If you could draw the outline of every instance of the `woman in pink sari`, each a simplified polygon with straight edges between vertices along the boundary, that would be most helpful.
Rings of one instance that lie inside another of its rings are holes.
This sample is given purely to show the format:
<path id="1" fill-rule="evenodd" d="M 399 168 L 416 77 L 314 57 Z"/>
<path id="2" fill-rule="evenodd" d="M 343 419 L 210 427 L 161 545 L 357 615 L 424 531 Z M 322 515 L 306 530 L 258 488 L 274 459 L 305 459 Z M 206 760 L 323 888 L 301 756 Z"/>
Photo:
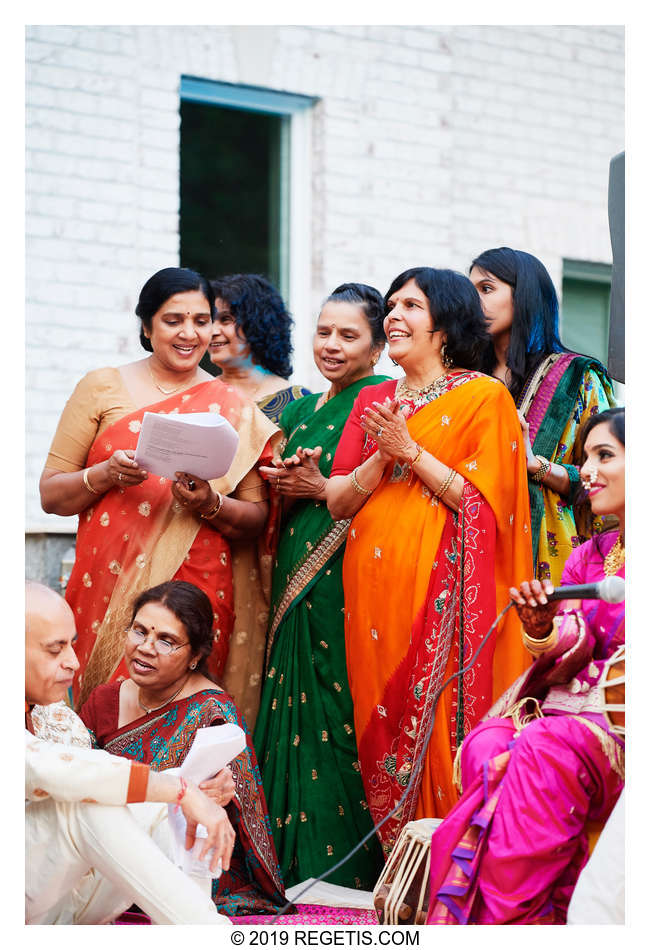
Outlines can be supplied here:
<path id="1" fill-rule="evenodd" d="M 139 592 L 171 578 L 191 582 L 207 594 L 214 608 L 214 647 L 208 665 L 211 675 L 222 676 L 234 615 L 233 571 L 230 543 L 258 538 L 263 532 L 268 512 L 266 485 L 255 470 L 258 461 L 272 458 L 268 440 L 277 429 L 257 408 L 199 367 L 212 335 L 214 296 L 207 280 L 189 269 L 167 268 L 153 275 L 143 286 L 135 313 L 141 320 L 140 341 L 149 356 L 117 368 L 97 369 L 83 377 L 65 406 L 40 481 L 42 507 L 47 511 L 63 515 L 79 514 L 75 564 L 65 594 L 75 614 L 78 636 L 76 648 L 80 666 L 73 688 L 75 701 L 82 704 L 96 685 L 124 677 L 123 648 L 130 604 Z M 226 418 L 239 433 L 239 445 L 231 467 L 223 477 L 208 483 L 189 473 L 178 472 L 175 482 L 146 473 L 133 459 L 145 411 L 160 413 L 216 412 Z"/>
<path id="2" fill-rule="evenodd" d="M 537 660 L 493 706 L 485 720 L 468 735 L 460 751 L 462 797 L 432 836 L 429 924 L 564 924 L 567 907 L 579 873 L 588 858 L 589 824 L 606 820 L 624 786 L 624 730 L 612 708 L 613 673 L 624 664 L 624 603 L 610 604 L 600 600 L 548 602 L 546 595 L 553 591 L 550 581 L 533 580 L 510 590 L 523 624 L 525 644 Z M 614 575 L 624 577 L 625 498 L 624 475 L 624 409 L 610 409 L 591 418 L 584 427 L 584 459 L 580 474 L 594 515 L 616 515 L 620 528 L 589 540 L 569 555 L 562 578 L 562 584 L 590 583 Z"/>

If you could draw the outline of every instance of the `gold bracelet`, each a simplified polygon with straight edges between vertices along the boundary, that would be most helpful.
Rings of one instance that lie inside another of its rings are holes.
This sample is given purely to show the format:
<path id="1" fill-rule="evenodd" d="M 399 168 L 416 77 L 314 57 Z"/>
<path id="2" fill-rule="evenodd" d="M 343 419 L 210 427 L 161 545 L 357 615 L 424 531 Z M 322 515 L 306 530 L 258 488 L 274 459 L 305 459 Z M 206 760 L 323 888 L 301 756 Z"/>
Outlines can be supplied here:
<path id="1" fill-rule="evenodd" d="M 220 511 L 223 505 L 223 496 L 220 492 L 216 492 L 217 500 L 213 507 L 208 511 L 204 513 L 200 513 L 200 517 L 207 520 L 210 520 L 216 516 Z"/>
<path id="2" fill-rule="evenodd" d="M 534 456 L 540 463 L 540 468 L 534 473 L 530 475 L 531 480 L 540 485 L 552 467 L 550 461 L 541 455 Z"/>
<path id="3" fill-rule="evenodd" d="M 453 480 L 457 473 L 453 468 L 449 468 L 448 474 L 443 482 L 439 488 L 434 494 L 435 498 L 441 499 L 449 488 Z"/>
<path id="4" fill-rule="evenodd" d="M 416 454 L 414 458 L 408 462 L 411 468 L 420 461 L 420 459 L 424 451 L 424 447 L 416 442 Z"/>
<path id="5" fill-rule="evenodd" d="M 363 487 L 358 481 L 355 473 L 359 470 L 357 466 L 350 474 L 351 482 L 353 487 L 356 492 L 362 495 L 366 496 L 371 494 L 372 490 Z"/>
<path id="6" fill-rule="evenodd" d="M 557 644 L 559 635 L 558 629 L 554 620 L 551 630 L 545 638 L 541 639 L 537 639 L 529 636 L 527 632 L 523 629 L 523 644 L 529 652 L 536 656 L 552 648 Z"/>
<path id="7" fill-rule="evenodd" d="M 88 468 L 84 468 L 82 475 L 84 485 L 89 492 L 95 495 L 103 494 L 91 486 L 88 474 L 89 470 Z"/>

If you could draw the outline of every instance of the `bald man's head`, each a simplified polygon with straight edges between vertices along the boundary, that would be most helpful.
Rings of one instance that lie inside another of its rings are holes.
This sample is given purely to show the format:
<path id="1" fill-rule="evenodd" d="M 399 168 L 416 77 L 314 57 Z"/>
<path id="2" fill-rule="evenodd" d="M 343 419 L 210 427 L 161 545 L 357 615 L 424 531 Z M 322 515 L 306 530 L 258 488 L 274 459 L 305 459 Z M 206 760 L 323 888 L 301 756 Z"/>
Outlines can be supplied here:
<path id="1" fill-rule="evenodd" d="M 76 638 L 74 616 L 69 606 L 61 596 L 46 586 L 29 580 L 25 586 L 25 699 L 31 704 L 46 705 L 64 699 L 71 684 L 73 675 L 79 664 L 73 649 L 73 643 Z"/>

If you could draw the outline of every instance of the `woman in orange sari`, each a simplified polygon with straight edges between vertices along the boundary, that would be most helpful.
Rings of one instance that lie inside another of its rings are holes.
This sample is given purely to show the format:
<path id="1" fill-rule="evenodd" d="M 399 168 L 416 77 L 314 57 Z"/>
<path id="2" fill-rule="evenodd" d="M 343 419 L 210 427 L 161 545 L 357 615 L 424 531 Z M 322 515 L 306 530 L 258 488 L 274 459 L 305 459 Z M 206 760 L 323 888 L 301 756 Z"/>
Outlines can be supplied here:
<path id="1" fill-rule="evenodd" d="M 505 386 L 477 371 L 487 335 L 478 295 L 467 278 L 450 271 L 416 267 L 395 278 L 386 296 L 389 355 L 406 373 L 402 379 L 366 388 L 359 394 L 339 444 L 326 494 L 333 518 L 353 517 L 343 567 L 348 674 L 353 700 L 360 767 L 374 823 L 386 817 L 402 797 L 434 713 L 435 723 L 423 767 L 401 809 L 377 832 L 388 855 L 403 825 L 416 817 L 443 817 L 458 800 L 452 777 L 455 750 L 499 694 L 528 664 L 516 618 L 507 617 L 471 671 L 445 688 L 436 707 L 436 692 L 446 678 L 472 659 L 496 616 L 509 599 L 508 587 L 526 577 L 532 565 L 525 454 L 517 412 Z"/>
<path id="2" fill-rule="evenodd" d="M 43 510 L 63 515 L 79 514 L 76 558 L 65 595 L 74 611 L 78 636 L 76 647 L 80 665 L 72 691 L 77 704 L 83 703 L 95 686 L 125 676 L 122 657 L 130 603 L 139 592 L 171 578 L 191 582 L 207 594 L 214 608 L 214 646 L 207 668 L 218 678 L 223 670 L 233 623 L 233 581 L 229 541 L 259 537 L 263 531 L 268 512 L 266 485 L 254 469 L 257 463 L 272 456 L 267 444 L 276 427 L 253 405 L 198 367 L 211 339 L 214 298 L 207 280 L 188 269 L 167 268 L 152 276 L 142 288 L 136 312 L 141 321 L 140 343 L 152 355 L 124 366 L 93 371 L 82 378 L 65 407 L 40 480 Z M 239 447 L 228 473 L 210 484 L 189 473 L 178 472 L 176 482 L 147 473 L 133 460 L 144 411 L 161 413 L 218 412 L 239 431 Z"/>

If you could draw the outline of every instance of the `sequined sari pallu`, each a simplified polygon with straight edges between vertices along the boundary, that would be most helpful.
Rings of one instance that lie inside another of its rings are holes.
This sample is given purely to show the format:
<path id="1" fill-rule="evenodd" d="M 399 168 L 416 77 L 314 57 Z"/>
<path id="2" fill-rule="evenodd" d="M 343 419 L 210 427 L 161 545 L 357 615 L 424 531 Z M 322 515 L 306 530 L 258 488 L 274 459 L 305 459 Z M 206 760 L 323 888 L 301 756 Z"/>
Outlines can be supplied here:
<path id="1" fill-rule="evenodd" d="M 156 771 L 181 766 L 191 746 L 197 729 L 228 722 L 239 725 L 246 733 L 247 747 L 230 765 L 236 789 L 234 799 L 225 807 L 236 834 L 236 842 L 230 869 L 213 882 L 212 896 L 219 910 L 227 915 L 275 913 L 285 903 L 282 881 L 268 823 L 265 798 L 251 737 L 243 720 L 231 698 L 222 691 L 206 689 L 142 717 L 118 729 L 119 684 L 108 684 L 95 689 L 82 711 L 82 716 L 98 746 L 113 754 L 130 758 L 148 765 Z"/>
<path id="2" fill-rule="evenodd" d="M 531 575 L 532 562 L 524 448 L 514 403 L 503 385 L 480 374 L 467 374 L 461 383 L 453 378 L 447 391 L 412 415 L 407 423 L 411 437 L 466 479 L 459 512 L 456 516 L 405 466 L 388 466 L 378 487 L 352 521 L 342 572 L 346 601 L 346 649 L 361 767 L 367 798 L 375 823 L 386 816 L 402 796 L 432 717 L 435 692 L 449 675 L 471 660 L 500 609 L 508 602 L 508 587 Z M 438 704 L 433 732 L 420 775 L 402 808 L 379 832 L 385 852 L 389 854 L 403 825 L 415 817 L 443 817 L 458 798 L 451 776 L 455 748 L 501 692 L 528 664 L 516 616 L 508 614 L 471 671 L 445 689 Z"/>
<path id="3" fill-rule="evenodd" d="M 66 599 L 74 611 L 78 637 L 75 647 L 81 665 L 72 690 L 76 704 L 84 701 L 95 686 L 126 673 L 122 663 L 124 636 L 134 598 L 143 590 L 172 578 L 193 583 L 209 595 L 215 615 L 215 643 L 209 663 L 212 674 L 220 675 L 224 665 L 233 621 L 232 571 L 229 546 L 220 534 L 193 514 L 174 505 L 170 480 L 151 475 L 140 485 L 110 490 L 79 515 L 75 562 L 66 591 Z M 226 475 L 212 482 L 212 487 L 225 493 L 231 492 L 261 456 L 275 427 L 251 405 L 243 403 L 234 391 L 217 380 L 205 383 L 128 414 L 102 431 L 91 446 L 86 464 L 90 466 L 108 459 L 116 449 L 135 449 L 144 413 L 220 412 L 237 430 L 241 439 L 234 460 Z"/>
<path id="4" fill-rule="evenodd" d="M 255 736 L 279 859 L 287 886 L 318 875 L 342 856 L 372 828 L 359 770 L 345 660 L 343 616 L 342 558 L 350 521 L 333 521 L 324 502 L 301 499 L 292 504 L 283 526 L 274 567 L 266 676 Z M 289 439 L 283 454 L 290 457 L 298 447 L 322 447 L 319 469 L 328 478 L 343 427 L 361 388 L 384 379 L 373 375 L 350 386 L 315 411 L 318 395 L 310 395 L 286 408 L 281 423 Z M 377 842 L 372 840 L 327 881 L 345 886 L 372 889 L 382 862 Z"/>

